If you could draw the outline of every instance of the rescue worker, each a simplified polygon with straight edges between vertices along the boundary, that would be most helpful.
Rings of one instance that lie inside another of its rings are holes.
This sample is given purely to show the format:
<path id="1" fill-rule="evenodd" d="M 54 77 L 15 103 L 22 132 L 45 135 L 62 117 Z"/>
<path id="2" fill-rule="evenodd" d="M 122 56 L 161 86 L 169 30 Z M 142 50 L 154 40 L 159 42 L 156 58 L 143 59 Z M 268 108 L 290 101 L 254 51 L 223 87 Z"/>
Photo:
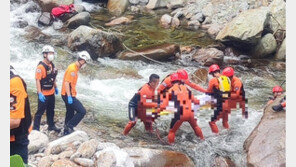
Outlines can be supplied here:
<path id="1" fill-rule="evenodd" d="M 202 131 L 197 124 L 197 120 L 194 116 L 194 112 L 192 107 L 192 103 L 197 104 L 199 104 L 199 100 L 195 99 L 193 94 L 192 93 L 184 84 L 178 74 L 172 74 L 171 76 L 172 86 L 166 93 L 165 99 L 163 100 L 163 104 L 161 105 L 161 109 L 166 109 L 164 108 L 168 105 L 169 101 L 174 101 L 174 106 L 177 110 L 174 115 L 174 117 L 171 122 L 170 129 L 168 136 L 168 140 L 169 144 L 175 143 L 174 142 L 175 138 L 175 134 L 184 121 L 189 122 L 189 123 L 193 129 L 197 137 L 198 135 L 202 141 L 204 138 Z"/>
<path id="2" fill-rule="evenodd" d="M 47 45 L 42 48 L 43 60 L 44 61 L 40 61 L 37 67 L 35 76 L 38 98 L 38 108 L 36 114 L 35 112 L 33 129 L 39 131 L 40 127 L 40 123 L 42 116 L 46 110 L 46 115 L 48 127 L 48 130 L 54 130 L 54 131 L 59 133 L 61 130 L 55 126 L 54 120 L 54 116 L 55 112 L 54 113 L 55 103 L 55 94 L 58 94 L 58 90 L 56 82 L 56 77 L 58 72 L 54 65 L 52 61 L 54 60 L 55 56 L 55 52 L 52 46 Z"/>
<path id="3" fill-rule="evenodd" d="M 200 86 L 194 83 L 189 80 L 187 71 L 184 69 L 179 69 L 178 71 L 177 69 L 176 75 L 177 73 L 179 77 L 181 82 L 183 82 L 187 85 L 196 90 L 204 93 L 207 91 Z M 171 77 L 170 76 L 175 73 L 172 73 L 165 77 L 157 89 L 158 94 L 165 93 L 172 85 Z"/>
<path id="4" fill-rule="evenodd" d="M 86 111 L 83 105 L 82 104 L 76 97 L 77 94 L 76 87 L 78 76 L 78 71 L 81 69 L 85 68 L 86 64 L 91 60 L 89 53 L 86 51 L 82 51 L 78 53 L 78 57 L 77 61 L 69 65 L 64 75 L 61 95 L 66 107 L 66 114 L 64 126 L 64 135 L 66 135 L 71 133 L 75 130 L 73 128 L 77 126 L 78 124 L 83 118 L 86 113 Z"/>
<path id="5" fill-rule="evenodd" d="M 29 163 L 28 162 L 28 146 L 29 142 L 28 138 L 29 130 L 31 123 L 31 116 L 30 107 L 26 84 L 22 78 L 16 74 L 12 66 L 10 66 L 10 156 L 17 154 L 21 156 L 25 164 Z"/>
<path id="6" fill-rule="evenodd" d="M 229 107 L 228 111 L 230 112 L 232 108 L 236 108 L 236 107 L 237 102 L 242 110 L 242 115 L 246 118 L 248 118 L 248 112 L 245 105 L 247 101 L 247 100 L 245 97 L 245 93 L 242 81 L 234 75 L 234 69 L 231 67 L 227 67 L 222 71 L 222 75 L 224 75 L 228 77 L 231 81 L 231 92 L 229 100 Z M 224 119 L 228 119 L 228 117 Z"/>
<path id="7" fill-rule="evenodd" d="M 228 129 L 229 128 L 228 121 L 228 112 L 229 114 L 228 108 L 229 110 L 228 103 L 228 99 L 230 96 L 230 94 L 231 82 L 229 78 L 220 74 L 220 67 L 216 64 L 214 64 L 209 67 L 209 73 L 213 78 L 209 80 L 209 85 L 206 93 L 212 96 L 217 100 L 215 109 L 214 110 L 214 114 L 211 118 L 211 120 L 209 124 L 213 133 L 218 133 L 219 131 L 215 121 L 218 121 L 221 117 L 222 119 L 222 123 L 224 128 Z"/>
<path id="8" fill-rule="evenodd" d="M 273 98 L 272 98 L 268 101 L 267 105 L 271 104 L 276 98 L 282 95 L 283 91 L 282 87 L 277 85 L 278 86 L 274 86 L 272 90 L 273 94 Z"/>
<path id="9" fill-rule="evenodd" d="M 147 115 L 146 110 L 155 108 L 159 108 L 159 103 L 153 102 L 153 100 L 155 97 L 155 90 L 157 87 L 159 83 L 159 76 L 156 74 L 151 74 L 149 78 L 149 82 L 147 83 L 139 89 L 137 93 L 133 96 L 129 103 L 128 107 L 129 109 L 129 120 L 130 120 L 126 126 L 123 132 L 124 135 L 127 135 L 131 129 L 135 126 L 138 118 L 142 119 L 141 120 L 144 124 L 147 131 L 151 132 L 153 131 L 152 127 L 152 123 L 154 122 L 155 117 L 152 117 L 152 115 Z"/>

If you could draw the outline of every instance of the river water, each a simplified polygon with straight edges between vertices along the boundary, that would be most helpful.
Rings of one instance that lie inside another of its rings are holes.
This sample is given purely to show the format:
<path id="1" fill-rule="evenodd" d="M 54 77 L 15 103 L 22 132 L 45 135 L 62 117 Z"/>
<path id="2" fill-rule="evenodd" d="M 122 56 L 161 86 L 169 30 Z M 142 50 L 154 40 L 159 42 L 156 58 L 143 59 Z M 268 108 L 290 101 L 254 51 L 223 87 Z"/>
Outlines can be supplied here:
<path id="1" fill-rule="evenodd" d="M 176 135 L 175 146 L 170 146 L 164 145 L 159 141 L 155 135 L 150 135 L 145 133 L 143 125 L 139 122 L 133 129 L 127 137 L 122 136 L 121 134 L 125 125 L 128 121 L 127 110 L 127 105 L 130 99 L 139 88 L 147 81 L 150 74 L 154 73 L 158 74 L 162 78 L 181 67 L 186 69 L 191 74 L 198 68 L 193 66 L 182 67 L 173 63 L 169 63 L 165 66 L 137 61 L 124 61 L 115 59 L 103 58 L 99 58 L 93 65 L 89 65 L 84 69 L 80 71 L 77 87 L 78 93 L 77 98 L 81 100 L 87 111 L 92 113 L 96 120 L 99 127 L 104 135 L 98 135 L 99 138 L 103 138 L 110 142 L 121 142 L 119 146 L 136 146 L 140 145 L 150 148 L 161 148 L 183 152 L 191 157 L 197 167 L 211 166 L 214 159 L 217 155 L 228 157 L 238 166 L 246 166 L 246 155 L 243 149 L 243 143 L 260 120 L 262 113 L 262 108 L 267 101 L 272 87 L 286 78 L 277 77 L 285 74 L 281 72 L 274 72 L 265 65 L 257 66 L 253 68 L 248 68 L 241 66 L 235 66 L 237 76 L 241 78 L 244 84 L 247 96 L 249 100 L 249 120 L 242 119 L 239 111 L 232 112 L 230 119 L 230 130 L 223 129 L 221 121 L 217 123 L 220 130 L 220 136 L 212 134 L 207 121 L 212 113 L 209 111 L 200 111 L 200 116 L 198 123 L 204 134 L 206 141 L 200 141 L 195 135 L 189 124 L 185 123 L 181 126 Z M 37 20 L 40 12 L 24 12 L 28 7 L 34 5 L 34 1 L 29 1 L 23 5 L 11 4 L 10 19 L 11 24 L 10 33 L 10 62 L 14 67 L 20 76 L 24 78 L 27 83 L 31 102 L 32 113 L 36 112 L 37 99 L 35 81 L 35 70 L 38 63 L 42 58 L 40 53 L 43 44 L 32 42 L 28 42 L 23 36 L 25 33 L 24 29 L 15 27 L 15 22 L 21 20 L 27 21 L 29 25 L 37 26 Z M 154 34 L 148 31 L 159 29 L 158 25 L 154 22 L 159 15 L 136 15 L 137 21 L 125 28 L 130 30 L 127 34 L 131 35 L 140 34 L 139 43 L 133 43 L 131 39 L 125 37 L 124 41 L 132 48 L 139 48 L 143 45 L 158 44 L 165 41 L 186 45 L 195 45 L 204 46 L 214 42 L 205 35 L 199 36 L 196 32 L 184 29 L 178 30 L 161 30 L 160 33 L 164 34 L 164 38 L 160 43 L 157 38 L 158 34 Z M 58 87 L 61 91 L 62 78 L 67 67 L 71 63 L 76 60 L 66 52 L 66 48 L 56 48 L 58 55 L 54 62 L 59 71 L 57 82 Z M 162 138 L 166 140 L 166 136 L 169 130 L 170 116 L 163 116 L 156 121 Z M 64 104 L 59 94 L 56 99 L 56 111 L 64 115 L 65 111 Z M 95 12 L 91 13 L 93 17 L 98 16 L 91 22 L 95 25 L 102 24 L 100 9 L 97 7 Z M 52 35 L 59 35 L 63 32 L 56 31 L 51 27 L 46 28 L 42 28 L 42 32 Z M 88 10 L 94 10 L 94 5 L 83 3 Z M 140 23 L 147 24 L 147 28 L 138 29 Z M 118 27 L 124 33 L 124 27 Z M 189 40 L 191 35 L 196 38 Z M 195 91 L 196 96 L 201 94 Z M 175 33 L 173 37 L 169 33 Z M 179 35 L 181 37 L 174 38 Z"/>

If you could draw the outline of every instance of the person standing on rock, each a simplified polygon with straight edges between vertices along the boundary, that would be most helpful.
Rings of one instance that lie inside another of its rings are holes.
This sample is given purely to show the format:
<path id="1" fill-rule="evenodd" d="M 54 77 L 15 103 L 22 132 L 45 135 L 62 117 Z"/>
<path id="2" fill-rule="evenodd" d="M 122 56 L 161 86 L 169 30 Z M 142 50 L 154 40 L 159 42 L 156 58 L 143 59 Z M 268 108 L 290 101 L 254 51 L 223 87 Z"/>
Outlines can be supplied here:
<path id="1" fill-rule="evenodd" d="M 184 84 L 178 74 L 172 74 L 171 76 L 172 86 L 166 93 L 165 97 L 161 106 L 160 105 L 161 109 L 165 109 L 168 105 L 170 100 L 174 102 L 174 107 L 178 111 L 175 111 L 174 116 L 174 117 L 171 122 L 170 129 L 168 136 L 168 140 L 169 144 L 170 144 L 174 143 L 175 139 L 175 134 L 184 121 L 189 122 L 197 137 L 198 135 L 202 141 L 204 138 L 201 128 L 197 125 L 197 120 L 194 116 L 194 109 L 192 108 L 192 104 L 199 104 L 199 100 L 195 99 L 193 94 Z"/>
<path id="2" fill-rule="evenodd" d="M 64 135 L 67 135 L 73 132 L 75 130 L 72 128 L 76 127 L 83 118 L 86 113 L 86 111 L 84 107 L 80 101 L 76 98 L 77 93 L 76 91 L 76 87 L 78 76 L 78 71 L 83 68 L 85 68 L 86 64 L 91 60 L 89 53 L 86 51 L 82 51 L 78 53 L 78 57 L 77 61 L 69 65 L 64 75 L 64 76 L 61 95 L 66 107 L 66 114 L 64 128 Z"/>
<path id="3" fill-rule="evenodd" d="M 54 60 L 55 56 L 55 52 L 52 46 L 47 45 L 42 48 L 43 61 L 40 61 L 37 67 L 35 75 L 36 83 L 38 98 L 38 108 L 36 114 L 35 112 L 33 129 L 39 131 L 40 127 L 41 118 L 45 111 L 46 111 L 47 122 L 48 126 L 48 130 L 54 130 L 54 131 L 59 133 L 61 130 L 55 126 L 54 119 L 55 98 L 55 94 L 58 94 L 58 90 L 56 82 L 56 77 L 58 72 L 54 65 L 52 61 Z"/>
<path id="4" fill-rule="evenodd" d="M 137 119 L 138 118 L 140 118 L 143 122 L 147 131 L 151 132 L 153 131 L 152 127 L 152 123 L 153 123 L 155 118 L 152 117 L 152 115 L 148 116 L 146 112 L 147 109 L 155 108 L 159 108 L 159 103 L 153 102 L 156 87 L 158 86 L 159 82 L 159 76 L 156 74 L 151 74 L 149 78 L 149 82 L 147 83 L 139 89 L 137 93 L 134 95 L 130 101 L 128 106 L 129 110 L 129 118 L 130 120 L 126 126 L 123 132 L 124 135 L 127 135 L 132 128 L 136 125 Z"/>
<path id="5" fill-rule="evenodd" d="M 28 146 L 29 142 L 28 137 L 29 131 L 31 124 L 31 116 L 30 107 L 26 84 L 22 78 L 15 73 L 14 69 L 11 65 L 10 68 L 10 156 L 17 154 L 21 156 L 25 164 L 29 163 L 28 162 Z"/>
<path id="6" fill-rule="evenodd" d="M 216 64 L 214 64 L 209 67 L 209 73 L 214 78 L 210 79 L 207 91 L 207 95 L 208 94 L 212 96 L 217 100 L 215 109 L 214 110 L 214 114 L 211 118 L 211 120 L 209 123 L 211 129 L 213 133 L 219 133 L 218 126 L 217 128 L 216 121 L 217 121 L 221 118 L 223 119 L 222 123 L 224 128 L 228 129 L 229 128 L 228 119 L 229 109 L 228 105 L 228 100 L 230 96 L 231 87 L 231 83 L 230 79 L 226 76 L 221 75 L 220 71 L 220 67 Z"/>
<path id="7" fill-rule="evenodd" d="M 236 107 L 237 102 L 242 110 L 242 115 L 246 118 L 248 118 L 248 112 L 246 106 L 247 100 L 245 97 L 245 93 L 242 81 L 234 75 L 234 69 L 231 67 L 227 67 L 222 71 L 222 75 L 224 75 L 228 77 L 231 81 L 231 92 L 229 100 L 229 107 L 228 111 L 230 111 L 231 108 L 236 108 Z M 228 117 L 227 118 L 228 120 Z"/>

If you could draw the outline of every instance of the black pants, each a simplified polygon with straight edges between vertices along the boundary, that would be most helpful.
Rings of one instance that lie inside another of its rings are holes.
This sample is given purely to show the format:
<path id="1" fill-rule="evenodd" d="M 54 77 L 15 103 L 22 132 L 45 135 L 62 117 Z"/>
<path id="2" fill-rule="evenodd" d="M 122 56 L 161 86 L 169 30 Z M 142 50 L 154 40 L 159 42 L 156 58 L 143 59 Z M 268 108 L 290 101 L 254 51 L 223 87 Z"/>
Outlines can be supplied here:
<path id="1" fill-rule="evenodd" d="M 62 98 L 65 103 L 66 109 L 65 125 L 69 127 L 69 128 L 73 128 L 77 126 L 78 124 L 83 118 L 86 113 L 86 111 L 82 104 L 79 100 L 72 96 L 73 102 L 72 104 L 68 104 L 68 100 L 67 96 L 63 96 L 62 94 Z M 76 110 L 76 114 L 75 112 Z"/>
<path id="2" fill-rule="evenodd" d="M 21 156 L 25 164 L 29 163 L 28 162 L 28 145 L 29 143 L 28 136 L 26 135 L 20 138 L 16 138 L 16 141 L 12 142 L 10 142 L 10 156 L 17 154 Z"/>
<path id="3" fill-rule="evenodd" d="M 41 102 L 38 97 L 38 108 L 34 118 L 34 122 L 33 129 L 35 130 L 39 130 L 40 126 L 41 119 L 43 114 L 44 114 L 45 110 L 46 110 L 47 123 L 49 127 L 55 126 L 54 125 L 54 117 L 55 99 L 55 95 L 53 94 L 54 95 L 45 96 L 45 102 Z"/>

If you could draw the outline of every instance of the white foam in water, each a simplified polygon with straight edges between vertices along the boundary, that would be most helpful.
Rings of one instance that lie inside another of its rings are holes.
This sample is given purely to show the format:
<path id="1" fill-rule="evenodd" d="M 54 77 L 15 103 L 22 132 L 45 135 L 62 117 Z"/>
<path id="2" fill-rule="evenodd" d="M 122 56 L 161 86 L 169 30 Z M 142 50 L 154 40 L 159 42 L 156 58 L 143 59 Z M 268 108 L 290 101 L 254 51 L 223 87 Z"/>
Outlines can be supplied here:
<path id="1" fill-rule="evenodd" d="M 86 11 L 91 12 L 99 11 L 102 7 L 100 7 L 97 3 L 95 4 L 84 2 L 81 0 L 74 0 L 74 4 L 76 4 L 84 6 Z"/>

